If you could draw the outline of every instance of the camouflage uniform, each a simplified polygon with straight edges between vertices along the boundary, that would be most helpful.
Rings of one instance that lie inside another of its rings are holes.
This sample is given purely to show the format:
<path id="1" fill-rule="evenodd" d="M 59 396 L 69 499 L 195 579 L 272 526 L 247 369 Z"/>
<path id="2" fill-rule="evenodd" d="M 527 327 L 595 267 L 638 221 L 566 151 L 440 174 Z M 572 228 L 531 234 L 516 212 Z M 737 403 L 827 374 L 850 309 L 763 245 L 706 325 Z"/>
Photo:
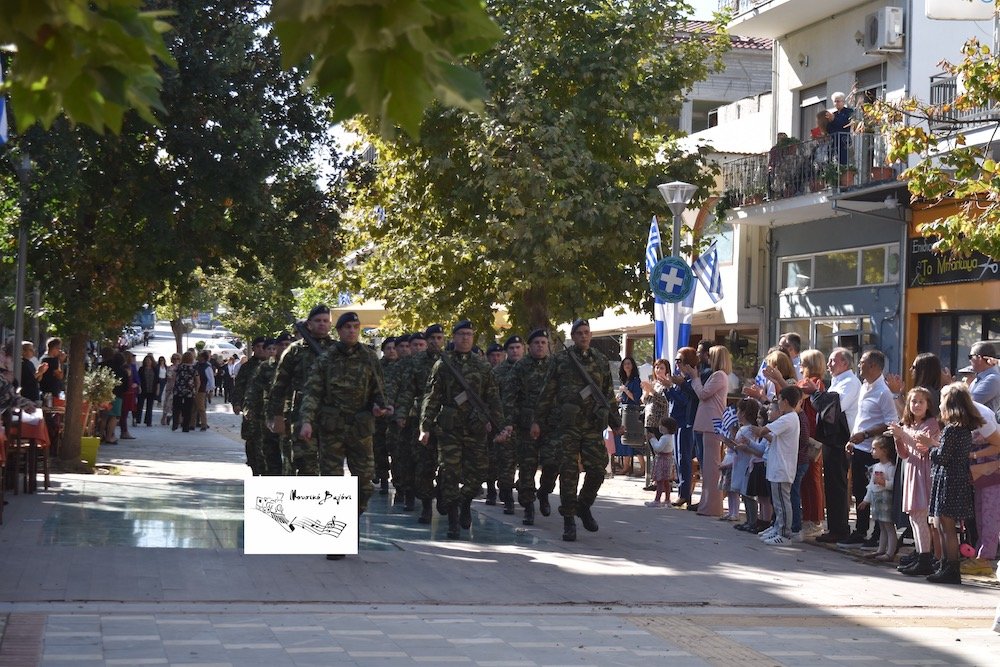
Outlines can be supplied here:
<path id="1" fill-rule="evenodd" d="M 552 429 L 549 422 L 540 419 L 541 434 L 537 440 L 530 437 L 531 424 L 536 422 L 535 414 L 539 397 L 550 365 L 550 357 L 535 359 L 528 355 L 517 362 L 505 377 L 506 384 L 501 393 L 503 400 L 504 412 L 509 424 L 513 426 L 516 434 L 518 467 L 518 503 L 527 508 L 536 500 L 535 476 L 540 464 L 542 471 L 538 492 L 547 495 L 553 492 L 559 469 L 560 456 L 552 437 Z"/>
<path id="2" fill-rule="evenodd" d="M 389 404 L 394 406 L 394 415 L 390 416 L 387 426 L 386 437 L 387 446 L 389 453 L 392 484 L 398 498 L 403 498 L 407 489 L 412 490 L 412 465 L 409 454 L 410 448 L 409 443 L 405 439 L 407 426 L 412 426 L 412 422 L 402 428 L 398 425 L 397 418 L 406 414 L 399 401 L 399 389 L 410 363 L 410 356 L 398 360 L 387 368 L 385 374 L 385 388 Z"/>
<path id="3" fill-rule="evenodd" d="M 490 480 L 496 480 L 499 492 L 499 499 L 509 507 L 508 513 L 513 513 L 513 493 L 517 452 L 517 437 L 513 436 L 504 443 L 495 443 L 492 438 L 488 438 L 488 445 L 492 450 L 492 462 L 495 467 L 491 471 Z M 505 359 L 491 370 L 503 402 L 506 382 L 516 362 Z"/>
<path id="4" fill-rule="evenodd" d="M 278 362 L 265 410 L 268 419 L 284 416 L 287 428 L 291 430 L 293 475 L 319 475 L 319 455 L 315 439 L 310 442 L 298 438 L 298 427 L 300 406 L 304 396 L 305 385 L 315 366 L 317 355 L 306 341 L 298 340 L 285 349 Z M 334 342 L 328 337 L 314 339 L 324 351 L 329 350 Z"/>
<path id="5" fill-rule="evenodd" d="M 259 429 L 259 424 L 252 418 L 243 413 L 240 435 L 244 439 L 247 462 L 254 475 L 262 475 L 264 464 L 262 458 L 263 447 L 262 442 L 263 433 Z M 264 361 L 256 356 L 251 356 L 240 368 L 235 379 L 234 388 L 231 398 L 231 404 L 234 411 L 243 412 L 246 393 L 251 379 L 257 368 Z"/>
<path id="6" fill-rule="evenodd" d="M 441 491 L 441 506 L 448 509 L 462 502 L 467 508 L 485 480 L 487 472 L 487 452 L 485 446 L 488 418 L 473 407 L 471 401 L 465 399 L 462 385 L 439 359 L 432 368 L 427 393 L 423 401 L 421 413 L 421 431 L 436 433 L 438 438 L 438 464 L 440 468 L 439 484 Z M 502 407 L 490 365 L 476 353 L 461 353 L 450 351 L 445 353 L 454 367 L 487 405 L 495 422 L 502 424 Z"/>
<path id="7" fill-rule="evenodd" d="M 260 472 L 254 471 L 254 475 L 263 475 L 274 476 L 282 475 L 284 471 L 283 460 L 279 436 L 268 429 L 266 423 L 265 406 L 277 366 L 277 359 L 273 357 L 256 366 L 245 395 L 244 403 L 247 419 L 252 419 L 254 423 L 254 431 L 260 433 L 260 449 L 259 454 L 262 465 Z"/>
<path id="8" fill-rule="evenodd" d="M 602 484 L 609 459 L 603 436 L 604 429 L 609 426 L 617 429 L 620 425 L 620 415 L 617 411 L 608 359 L 593 347 L 582 353 L 575 346 L 557 353 L 551 362 L 536 408 L 536 421 L 541 424 L 546 420 L 554 425 L 552 437 L 560 452 L 560 513 L 565 517 L 575 517 L 583 505 L 588 513 Z M 589 385 L 570 358 L 570 354 L 575 355 L 613 409 L 607 411 L 590 393 Z M 582 489 L 577 490 L 581 464 L 585 474 Z"/>
<path id="9" fill-rule="evenodd" d="M 403 464 L 411 466 L 404 473 L 416 498 L 429 502 L 435 495 L 434 483 L 438 467 L 438 434 L 432 430 L 430 443 L 425 446 L 420 444 L 417 439 L 417 430 L 420 420 L 420 411 L 428 390 L 428 379 L 441 353 L 429 348 L 408 357 L 409 365 L 401 380 L 398 395 L 399 403 L 408 415 L 406 430 L 408 451 L 403 447 L 405 458 Z"/>
<path id="10" fill-rule="evenodd" d="M 375 464 L 375 478 L 384 482 L 388 480 L 390 468 L 390 456 L 388 446 L 388 430 L 391 416 L 384 416 L 376 419 L 373 437 L 373 445 Z M 383 356 L 379 361 L 383 376 L 388 381 L 390 370 L 397 362 L 390 361 Z M 390 393 L 388 385 L 386 388 L 387 400 Z"/>
<path id="11" fill-rule="evenodd" d="M 319 359 L 307 380 L 299 413 L 300 421 L 313 424 L 313 441 L 318 450 L 319 475 L 342 476 L 345 456 L 350 472 L 359 479 L 359 512 L 365 511 L 373 490 L 374 460 L 372 437 L 374 428 L 372 410 L 375 405 L 385 405 L 385 398 L 382 394 L 382 369 L 374 352 L 360 343 L 349 345 L 338 341 Z"/>

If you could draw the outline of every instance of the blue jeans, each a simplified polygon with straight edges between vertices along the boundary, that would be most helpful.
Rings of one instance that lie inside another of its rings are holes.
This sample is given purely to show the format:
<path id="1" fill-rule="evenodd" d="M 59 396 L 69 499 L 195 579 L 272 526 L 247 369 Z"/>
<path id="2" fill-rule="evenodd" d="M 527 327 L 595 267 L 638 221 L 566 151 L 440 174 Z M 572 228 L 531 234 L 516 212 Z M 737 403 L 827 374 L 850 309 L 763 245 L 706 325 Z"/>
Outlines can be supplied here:
<path id="1" fill-rule="evenodd" d="M 790 496 L 792 517 L 791 530 L 794 533 L 801 531 L 802 525 L 801 484 L 805 474 L 808 470 L 810 463 L 806 463 L 797 465 L 795 477 L 791 487 Z"/>

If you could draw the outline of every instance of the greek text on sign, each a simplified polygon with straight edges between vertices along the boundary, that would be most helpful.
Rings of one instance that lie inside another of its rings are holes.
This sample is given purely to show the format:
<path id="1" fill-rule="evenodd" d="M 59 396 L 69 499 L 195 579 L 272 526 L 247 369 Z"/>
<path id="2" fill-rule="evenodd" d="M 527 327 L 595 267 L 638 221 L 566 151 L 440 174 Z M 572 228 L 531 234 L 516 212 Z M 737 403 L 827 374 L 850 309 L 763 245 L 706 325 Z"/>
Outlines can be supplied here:
<path id="1" fill-rule="evenodd" d="M 683 301 L 693 288 L 694 277 L 691 268 L 680 258 L 671 256 L 659 260 L 654 266 L 650 274 L 650 286 L 654 296 L 666 302 L 673 303 Z"/>

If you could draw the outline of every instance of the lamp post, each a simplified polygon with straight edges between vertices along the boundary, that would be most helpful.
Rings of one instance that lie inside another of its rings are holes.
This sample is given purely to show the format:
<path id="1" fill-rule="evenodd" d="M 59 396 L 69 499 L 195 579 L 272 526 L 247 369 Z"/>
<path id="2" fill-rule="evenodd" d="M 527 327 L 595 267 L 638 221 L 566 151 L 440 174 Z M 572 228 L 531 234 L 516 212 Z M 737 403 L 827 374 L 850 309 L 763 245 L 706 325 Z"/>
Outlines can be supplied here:
<path id="1" fill-rule="evenodd" d="M 658 190 L 665 201 L 673 216 L 672 247 L 671 255 L 678 258 L 680 254 L 680 232 L 683 213 L 691 199 L 697 190 L 697 186 L 682 181 L 676 181 L 659 185 Z"/>

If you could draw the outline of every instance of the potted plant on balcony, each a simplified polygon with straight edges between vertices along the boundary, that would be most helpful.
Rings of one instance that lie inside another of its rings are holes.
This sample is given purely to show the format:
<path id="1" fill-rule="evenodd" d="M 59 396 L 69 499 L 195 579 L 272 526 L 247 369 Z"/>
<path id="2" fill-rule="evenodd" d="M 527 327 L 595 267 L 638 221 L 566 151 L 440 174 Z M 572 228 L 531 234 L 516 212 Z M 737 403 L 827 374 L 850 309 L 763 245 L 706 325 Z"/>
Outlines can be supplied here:
<path id="1" fill-rule="evenodd" d="M 839 164 L 835 161 L 831 161 L 823 164 L 819 172 L 820 177 L 825 184 L 830 187 L 837 187 L 840 183 L 841 169 Z"/>
<path id="2" fill-rule="evenodd" d="M 856 166 L 851 165 L 840 165 L 840 178 L 839 182 L 840 186 L 845 188 L 854 186 L 857 170 Z"/>
<path id="3" fill-rule="evenodd" d="M 892 167 L 886 166 L 874 166 L 871 170 L 870 177 L 873 182 L 879 182 L 893 180 L 895 179 L 895 171 Z"/>

